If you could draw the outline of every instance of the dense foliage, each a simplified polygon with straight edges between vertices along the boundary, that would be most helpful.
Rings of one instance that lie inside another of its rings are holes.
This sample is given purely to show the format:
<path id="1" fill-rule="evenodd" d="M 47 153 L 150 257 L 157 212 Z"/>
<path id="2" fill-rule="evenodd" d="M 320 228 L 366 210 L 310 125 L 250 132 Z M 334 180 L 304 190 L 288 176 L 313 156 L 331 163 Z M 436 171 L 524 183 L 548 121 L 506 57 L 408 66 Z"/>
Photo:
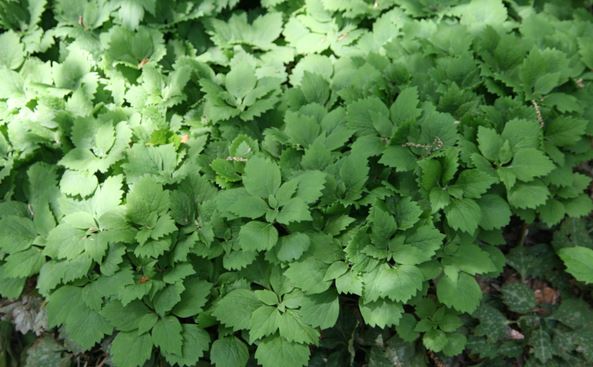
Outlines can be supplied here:
<path id="1" fill-rule="evenodd" d="M 0 2 L 0 188 L 0 294 L 30 307 L 42 310 L 40 318 L 21 330 L 43 332 L 45 311 L 49 328 L 57 327 L 72 353 L 98 348 L 108 352 L 107 362 L 120 367 L 167 364 L 191 367 L 200 361 L 222 367 L 260 364 L 264 367 L 423 365 L 457 360 L 460 364 L 507 365 L 507 359 L 523 358 L 529 366 L 590 365 L 593 361 L 590 292 L 584 283 L 593 282 L 593 245 L 586 222 L 574 219 L 588 215 L 593 208 L 583 164 L 592 159 L 593 111 L 593 19 L 589 1 L 464 0 L 262 0 L 260 4 L 230 0 L 8 0 Z M 70 359 L 57 342 L 48 335 L 34 345 L 26 363 L 34 367 L 40 349 L 47 350 L 56 366 Z M 547 235 L 563 222 L 552 242 L 528 238 L 528 227 Z"/>

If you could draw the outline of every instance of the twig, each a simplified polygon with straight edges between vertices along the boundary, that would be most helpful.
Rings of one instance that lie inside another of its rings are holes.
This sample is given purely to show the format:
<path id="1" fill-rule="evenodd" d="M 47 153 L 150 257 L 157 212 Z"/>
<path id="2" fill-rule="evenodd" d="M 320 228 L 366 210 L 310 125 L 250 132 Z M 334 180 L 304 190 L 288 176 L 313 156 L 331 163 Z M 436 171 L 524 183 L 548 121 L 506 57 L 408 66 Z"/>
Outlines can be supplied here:
<path id="1" fill-rule="evenodd" d="M 517 245 L 519 246 L 523 246 L 526 239 L 527 235 L 529 231 L 528 228 L 528 224 L 524 222 L 521 227 L 521 231 L 519 239 Z"/>
<path id="2" fill-rule="evenodd" d="M 428 351 L 428 354 L 430 358 L 436 367 L 446 367 L 446 365 L 440 360 L 436 354 L 431 351 Z"/>
<path id="3" fill-rule="evenodd" d="M 544 121 L 540 106 L 539 105 L 535 100 L 531 100 L 533 106 L 535 110 L 536 116 L 541 128 L 544 128 Z"/>

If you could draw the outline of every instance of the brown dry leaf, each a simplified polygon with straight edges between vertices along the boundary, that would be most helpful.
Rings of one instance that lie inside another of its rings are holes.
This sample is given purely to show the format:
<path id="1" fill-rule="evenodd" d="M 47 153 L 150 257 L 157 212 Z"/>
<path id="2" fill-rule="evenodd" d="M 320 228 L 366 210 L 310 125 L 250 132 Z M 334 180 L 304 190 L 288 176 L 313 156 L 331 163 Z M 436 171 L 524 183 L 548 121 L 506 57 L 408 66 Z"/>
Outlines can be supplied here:
<path id="1" fill-rule="evenodd" d="M 522 333 L 517 330 L 510 328 L 509 327 L 507 334 L 508 332 L 508 337 L 513 340 L 523 340 L 525 337 Z"/>
<path id="2" fill-rule="evenodd" d="M 553 288 L 546 286 L 534 290 L 535 297 L 538 304 L 548 304 L 553 305 L 557 303 L 559 296 L 559 292 Z"/>

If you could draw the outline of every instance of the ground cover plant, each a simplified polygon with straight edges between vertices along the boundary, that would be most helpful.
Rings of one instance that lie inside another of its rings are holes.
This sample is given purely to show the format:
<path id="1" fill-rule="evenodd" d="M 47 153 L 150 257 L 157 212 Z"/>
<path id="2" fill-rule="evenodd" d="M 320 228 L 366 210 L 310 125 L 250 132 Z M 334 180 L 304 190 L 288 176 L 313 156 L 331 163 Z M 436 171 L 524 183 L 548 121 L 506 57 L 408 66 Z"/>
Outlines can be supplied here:
<path id="1" fill-rule="evenodd" d="M 593 208 L 590 194 L 593 123 L 593 18 L 590 1 L 465 0 L 264 0 L 260 2 L 229 0 L 7 0 L 0 2 L 0 286 L 1 296 L 0 359 L 5 365 L 44 366 L 92 365 L 135 366 L 467 366 L 590 366 L 593 361 L 590 286 L 593 281 L 593 244 L 589 214 Z"/>

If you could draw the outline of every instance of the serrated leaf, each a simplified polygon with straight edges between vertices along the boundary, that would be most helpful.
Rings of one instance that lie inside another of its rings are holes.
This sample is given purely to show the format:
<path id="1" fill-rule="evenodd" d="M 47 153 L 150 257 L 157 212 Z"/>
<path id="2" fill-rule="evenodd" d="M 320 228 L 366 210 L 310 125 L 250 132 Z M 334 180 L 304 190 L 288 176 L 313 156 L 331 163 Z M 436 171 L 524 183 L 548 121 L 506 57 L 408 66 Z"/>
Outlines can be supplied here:
<path id="1" fill-rule="evenodd" d="M 241 227 L 239 234 L 239 244 L 241 248 L 247 251 L 260 251 L 269 250 L 276 245 L 278 238 L 278 233 L 272 224 L 255 221 L 251 221 Z"/>
<path id="2" fill-rule="evenodd" d="M 234 330 L 248 329 L 250 325 L 250 316 L 246 317 L 246 315 L 251 315 L 261 304 L 253 292 L 243 289 L 238 289 L 230 292 L 217 302 L 213 310 L 213 315 L 221 322 Z M 240 313 L 236 312 L 237 308 L 243 311 Z"/>
<path id="3" fill-rule="evenodd" d="M 364 299 L 368 302 L 373 302 L 380 298 L 387 298 L 393 301 L 402 302 L 406 302 L 415 295 L 422 286 L 423 278 L 423 274 L 416 266 L 410 265 L 399 265 L 395 267 L 391 267 L 387 264 L 378 266 L 373 272 L 368 273 L 364 278 Z"/>
<path id="4" fill-rule="evenodd" d="M 576 246 L 574 247 L 569 247 L 563 248 L 558 251 L 558 254 L 566 266 L 566 271 L 572 275 L 578 280 L 587 283 L 593 283 L 593 250 L 585 247 Z"/>
<path id="5" fill-rule="evenodd" d="M 281 182 L 281 176 L 279 167 L 267 158 L 256 156 L 250 159 L 246 164 L 244 170 L 243 181 L 245 188 L 250 194 L 267 199 L 270 195 L 274 195 L 280 186 Z"/>
<path id="6" fill-rule="evenodd" d="M 249 357 L 249 353 L 246 345 L 239 339 L 235 337 L 225 337 L 215 341 L 212 345 L 210 353 L 210 360 L 218 367 L 242 367 L 246 365 Z"/>
<path id="7" fill-rule="evenodd" d="M 536 149 L 529 148 L 525 149 L 522 149 L 516 152 L 510 167 L 518 179 L 525 182 L 531 181 L 534 178 L 546 175 L 552 171 L 555 167 L 551 160 L 542 152 Z"/>
<path id="8" fill-rule="evenodd" d="M 471 276 L 462 272 L 458 274 L 457 280 L 446 275 L 442 276 L 436 284 L 437 294 L 439 301 L 448 306 L 458 311 L 463 312 L 472 313 L 478 306 L 482 297 L 481 289 L 475 279 Z"/>
<path id="9" fill-rule="evenodd" d="M 152 351 L 152 340 L 149 334 L 137 335 L 137 332 L 119 332 L 111 344 L 110 354 L 113 361 L 116 366 L 127 367 L 138 367 L 143 366 L 145 362 L 150 358 Z"/>
<path id="10" fill-rule="evenodd" d="M 367 324 L 373 327 L 377 327 L 384 328 L 388 326 L 397 326 L 403 312 L 403 307 L 401 303 L 391 301 L 384 299 L 378 299 L 380 300 L 365 303 L 361 302 L 359 308 L 363 318 Z"/>
<path id="11" fill-rule="evenodd" d="M 449 226 L 454 229 L 468 233 L 474 233 L 480 223 L 482 212 L 478 204 L 473 199 L 461 199 L 459 200 L 454 200 L 450 205 L 445 208 L 445 215 Z"/>
<path id="12" fill-rule="evenodd" d="M 151 333 L 152 340 L 155 346 L 158 346 L 163 353 L 169 353 L 177 355 L 180 355 L 182 350 L 182 327 L 177 318 L 171 316 L 160 319 L 154 326 Z"/>
<path id="13" fill-rule="evenodd" d="M 518 282 L 506 283 L 501 289 L 502 299 L 505 304 L 511 311 L 522 314 L 528 314 L 536 305 L 536 301 L 534 291 L 525 284 Z"/>
<path id="14" fill-rule="evenodd" d="M 271 337 L 261 341 L 256 351 L 255 356 L 258 362 L 264 367 L 274 367 L 278 366 L 295 367 L 302 367 L 306 365 L 309 359 L 310 352 L 308 346 L 291 342 L 277 336 L 275 337 Z"/>

